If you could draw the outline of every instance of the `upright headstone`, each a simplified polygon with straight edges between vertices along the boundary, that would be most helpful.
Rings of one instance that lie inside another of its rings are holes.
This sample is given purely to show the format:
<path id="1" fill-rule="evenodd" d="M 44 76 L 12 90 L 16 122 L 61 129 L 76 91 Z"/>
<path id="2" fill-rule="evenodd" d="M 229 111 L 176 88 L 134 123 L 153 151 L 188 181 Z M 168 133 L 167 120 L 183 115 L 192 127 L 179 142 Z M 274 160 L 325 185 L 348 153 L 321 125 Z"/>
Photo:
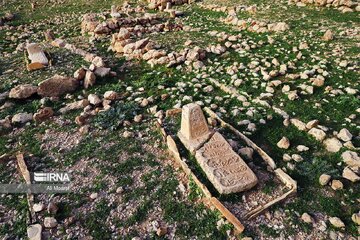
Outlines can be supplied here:
<path id="1" fill-rule="evenodd" d="M 207 123 L 200 106 L 194 103 L 191 103 L 183 106 L 182 111 L 181 128 L 179 132 L 178 131 L 178 136 L 182 142 L 189 151 L 193 153 L 205 142 L 208 140 L 212 133 L 209 129 Z"/>
<path id="2" fill-rule="evenodd" d="M 39 46 L 39 45 L 35 43 L 31 43 L 27 45 L 27 50 L 29 57 L 29 58 L 31 61 L 31 63 L 40 63 L 44 65 L 48 65 L 48 63 L 49 63 L 47 58 L 45 55 L 45 54 Z"/>
<path id="3" fill-rule="evenodd" d="M 206 174 L 208 178 L 220 194 L 226 194 L 244 191 L 254 187 L 258 181 L 256 176 L 239 155 L 233 151 L 230 145 L 220 133 L 216 132 L 207 143 L 205 143 L 203 147 L 196 151 L 196 159 Z"/>

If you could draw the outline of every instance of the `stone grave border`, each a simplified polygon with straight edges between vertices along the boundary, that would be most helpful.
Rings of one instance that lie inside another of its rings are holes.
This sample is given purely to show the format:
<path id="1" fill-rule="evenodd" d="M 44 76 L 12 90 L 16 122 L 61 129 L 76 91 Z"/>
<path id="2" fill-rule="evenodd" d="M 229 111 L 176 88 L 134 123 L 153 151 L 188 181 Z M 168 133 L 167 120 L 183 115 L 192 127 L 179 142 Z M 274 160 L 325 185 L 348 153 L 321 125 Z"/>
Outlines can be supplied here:
<path id="1" fill-rule="evenodd" d="M 228 128 L 233 132 L 250 147 L 254 149 L 268 165 L 268 171 L 274 173 L 276 177 L 290 189 L 282 195 L 274 199 L 263 205 L 261 205 L 245 214 L 245 219 L 251 219 L 257 216 L 270 207 L 292 196 L 296 195 L 297 189 L 297 182 L 293 179 L 280 168 L 277 168 L 275 162 L 271 157 L 252 141 L 232 126 L 223 120 L 215 113 L 206 106 L 204 110 L 210 117 L 219 121 L 221 127 Z M 243 232 L 245 228 L 238 218 L 227 209 L 217 198 L 213 196 L 208 189 L 197 177 L 190 168 L 187 163 L 183 161 L 173 138 L 172 136 L 167 134 L 161 123 L 156 122 L 157 127 L 160 129 L 164 142 L 166 142 L 169 152 L 174 159 L 176 164 L 180 165 L 182 169 L 188 178 L 193 180 L 203 193 L 204 195 L 203 202 L 210 207 L 214 207 L 235 227 L 235 234 L 239 234 Z M 180 109 L 171 109 L 167 111 L 167 116 L 175 116 L 183 111 Z"/>

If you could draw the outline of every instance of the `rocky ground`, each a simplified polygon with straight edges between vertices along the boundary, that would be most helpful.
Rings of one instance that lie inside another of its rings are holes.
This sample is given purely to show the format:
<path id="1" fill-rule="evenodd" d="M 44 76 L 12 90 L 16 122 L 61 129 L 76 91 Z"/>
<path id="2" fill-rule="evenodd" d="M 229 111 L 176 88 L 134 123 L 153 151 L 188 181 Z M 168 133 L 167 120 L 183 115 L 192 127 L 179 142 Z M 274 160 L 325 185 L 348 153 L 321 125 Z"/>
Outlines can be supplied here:
<path id="1" fill-rule="evenodd" d="M 18 183 L 24 181 L 18 170 L 15 154 L 23 152 L 29 172 L 67 172 L 71 174 L 71 194 L 35 194 L 33 209 L 36 213 L 36 223 L 42 224 L 42 239 L 310 239 L 358 239 L 360 232 L 360 137 L 359 133 L 360 95 L 359 79 L 360 31 L 359 2 L 346 0 L 334 1 L 237 0 L 171 1 L 135 1 L 107 0 L 99 1 L 51 0 L 25 1 L 5 0 L 0 3 L 0 183 Z M 258 155 L 231 133 L 223 132 L 234 149 L 241 154 L 260 179 L 258 186 L 249 192 L 222 196 L 216 192 L 188 153 L 183 154 L 194 171 L 208 187 L 245 225 L 245 231 L 239 235 L 217 210 L 206 207 L 201 198 L 201 192 L 191 179 L 187 178 L 170 156 L 156 123 L 166 123 L 169 133 L 176 134 L 180 119 L 166 117 L 166 110 L 181 107 L 191 101 L 209 107 L 226 121 L 245 134 L 271 156 L 277 165 L 299 183 L 297 195 L 249 220 L 244 218 L 244 211 L 270 200 L 283 191 L 280 183 L 259 159 Z M 0 235 L 4 239 L 26 239 L 29 222 L 29 211 L 26 194 L 0 194 Z M 29 43 L 37 43 L 48 61 L 43 64 L 31 64 L 26 49 Z"/>

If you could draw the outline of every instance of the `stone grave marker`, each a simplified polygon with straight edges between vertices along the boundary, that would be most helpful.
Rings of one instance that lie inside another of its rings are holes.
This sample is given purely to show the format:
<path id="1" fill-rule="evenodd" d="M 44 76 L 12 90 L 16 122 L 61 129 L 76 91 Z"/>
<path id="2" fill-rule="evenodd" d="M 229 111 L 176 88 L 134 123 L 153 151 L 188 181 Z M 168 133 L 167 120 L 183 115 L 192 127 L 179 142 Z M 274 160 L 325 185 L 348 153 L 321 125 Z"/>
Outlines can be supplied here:
<path id="1" fill-rule="evenodd" d="M 39 46 L 39 45 L 35 43 L 31 43 L 27 45 L 27 50 L 29 58 L 31 61 L 31 63 L 39 63 L 43 65 L 48 65 L 49 62 L 45 54 Z"/>
<path id="2" fill-rule="evenodd" d="M 200 106 L 194 103 L 191 103 L 184 106 L 183 107 L 182 111 L 181 128 L 179 132 L 178 131 L 178 136 L 187 149 L 193 154 L 203 143 L 207 141 L 213 132 L 213 131 L 209 130 L 207 123 Z"/>
<path id="3" fill-rule="evenodd" d="M 220 133 L 216 132 L 204 146 L 197 150 L 195 155 L 198 162 L 206 174 L 208 178 L 220 194 L 226 194 L 244 191 L 254 187 L 258 181 L 256 176 L 239 155 L 233 151 L 230 145 Z"/>

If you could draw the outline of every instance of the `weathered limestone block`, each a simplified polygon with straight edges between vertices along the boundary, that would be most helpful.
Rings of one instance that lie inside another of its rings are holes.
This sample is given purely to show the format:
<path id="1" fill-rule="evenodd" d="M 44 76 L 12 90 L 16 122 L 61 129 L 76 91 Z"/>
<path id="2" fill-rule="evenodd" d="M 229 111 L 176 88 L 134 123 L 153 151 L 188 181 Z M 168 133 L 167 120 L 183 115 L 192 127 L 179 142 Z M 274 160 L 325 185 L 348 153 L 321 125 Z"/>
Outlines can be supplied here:
<path id="1" fill-rule="evenodd" d="M 39 46 L 39 45 L 35 43 L 32 43 L 27 45 L 27 50 L 29 57 L 29 58 L 31 61 L 31 63 L 40 63 L 44 65 L 48 65 L 48 63 L 49 63 L 47 58 L 45 55 L 45 54 Z"/>
<path id="2" fill-rule="evenodd" d="M 239 155 L 233 151 L 230 145 L 220 133 L 216 132 L 207 143 L 205 143 L 203 147 L 196 151 L 196 159 L 206 174 L 209 179 L 220 194 L 226 194 L 244 191 L 254 187 L 258 181 L 256 176 Z"/>
<path id="3" fill-rule="evenodd" d="M 179 137 L 181 141 L 190 152 L 194 153 L 202 144 L 208 140 L 212 133 L 209 129 L 207 123 L 200 106 L 194 103 L 191 103 L 184 106 L 182 110 L 181 128 L 178 133 L 178 137 Z"/>

